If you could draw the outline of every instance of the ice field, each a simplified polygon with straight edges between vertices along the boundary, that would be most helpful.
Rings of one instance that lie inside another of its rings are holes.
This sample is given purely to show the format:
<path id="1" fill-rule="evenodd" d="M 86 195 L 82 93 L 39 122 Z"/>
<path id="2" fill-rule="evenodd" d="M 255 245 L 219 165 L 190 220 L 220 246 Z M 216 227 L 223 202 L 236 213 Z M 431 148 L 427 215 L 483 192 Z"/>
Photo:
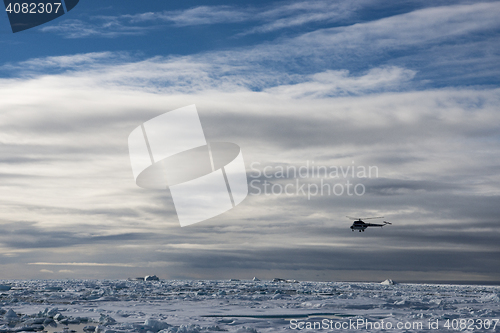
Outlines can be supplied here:
<path id="1" fill-rule="evenodd" d="M 405 284 L 355 283 L 340 282 L 254 281 L 165 281 L 91 280 L 5 280 L 0 282 L 0 332 L 44 331 L 51 332 L 215 332 L 219 331 L 236 332 L 282 332 L 286 331 L 323 332 L 357 331 L 364 332 L 431 332 L 500 332 L 500 286 Z"/>

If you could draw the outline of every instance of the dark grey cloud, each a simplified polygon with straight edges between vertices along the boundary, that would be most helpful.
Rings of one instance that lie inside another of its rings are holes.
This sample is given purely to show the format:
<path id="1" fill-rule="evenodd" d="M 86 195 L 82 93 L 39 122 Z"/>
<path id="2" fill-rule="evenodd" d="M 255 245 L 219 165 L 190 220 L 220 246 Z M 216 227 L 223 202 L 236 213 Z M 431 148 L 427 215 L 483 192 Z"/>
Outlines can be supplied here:
<path id="1" fill-rule="evenodd" d="M 93 228 L 89 228 L 88 233 L 78 232 L 73 232 L 69 230 L 60 230 L 60 228 L 42 228 L 33 222 L 21 222 L 5 223 L 1 224 L 2 232 L 0 239 L 0 244 L 15 249 L 46 248 L 68 247 L 82 245 L 103 244 L 101 243 L 114 244 L 119 244 L 123 242 L 135 243 L 158 237 L 155 233 L 123 233 L 111 235 L 97 235 L 92 232 Z"/>
<path id="2" fill-rule="evenodd" d="M 360 270 L 413 271 L 417 267 L 422 267 L 431 272 L 452 271 L 459 275 L 463 273 L 473 273 L 479 271 L 492 274 L 497 277 L 500 272 L 498 268 L 498 251 L 469 251 L 465 250 L 445 251 L 437 251 L 425 249 L 400 249 L 391 251 L 385 250 L 373 250 L 367 246 L 359 249 L 319 248 L 304 248 L 282 249 L 277 248 L 253 250 L 235 250 L 231 252 L 213 251 L 200 251 L 192 253 L 173 253 L 165 254 L 169 261 L 178 263 L 182 266 L 189 266 L 199 272 L 206 270 L 235 271 L 242 269 L 249 271 L 260 269 L 272 271 L 277 270 L 284 270 L 292 272 L 298 270 L 324 271 L 347 270 Z"/>

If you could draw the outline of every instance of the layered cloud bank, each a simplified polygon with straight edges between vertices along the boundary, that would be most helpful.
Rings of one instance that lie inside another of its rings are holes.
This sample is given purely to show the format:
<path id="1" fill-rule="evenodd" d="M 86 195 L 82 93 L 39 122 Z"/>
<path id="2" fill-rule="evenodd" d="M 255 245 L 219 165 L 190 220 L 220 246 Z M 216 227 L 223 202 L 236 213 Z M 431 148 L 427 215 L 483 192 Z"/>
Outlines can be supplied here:
<path id="1" fill-rule="evenodd" d="M 268 42 L 182 56 L 139 57 L 127 52 L 108 51 L 35 58 L 1 66 L 5 77 L 0 80 L 0 161 L 2 212 L 0 243 L 7 277 L 124 277 L 152 269 L 165 278 L 212 278 L 261 276 L 270 278 L 280 272 L 301 279 L 353 279 L 361 273 L 369 279 L 385 278 L 379 271 L 391 271 L 395 279 L 498 280 L 498 222 L 500 129 L 498 74 L 498 2 L 427 8 L 383 18 L 309 31 Z M 321 186 L 321 181 L 343 184 L 354 180 L 366 189 L 362 196 L 271 193 L 250 196 L 234 210 L 187 230 L 180 229 L 168 191 L 145 191 L 134 185 L 127 148 L 127 138 L 132 129 L 154 116 L 192 103 L 197 105 L 207 141 L 230 141 L 241 145 L 250 179 L 284 187 L 297 177 L 265 176 L 252 169 L 305 166 L 377 166 L 377 177 L 302 177 L 303 184 Z M 350 233 L 348 215 L 385 215 L 395 225 L 360 235 Z M 215 22 L 182 19 L 194 25 L 223 22 L 223 12 L 240 10 L 239 21 L 249 21 L 243 9 L 215 7 L 176 13 L 179 17 L 203 12 Z M 297 14 L 296 21 L 285 20 L 248 27 L 246 33 L 280 29 L 309 20 Z M 165 20 L 165 12 L 128 18 L 128 22 Z M 273 15 L 269 7 L 260 15 Z"/>

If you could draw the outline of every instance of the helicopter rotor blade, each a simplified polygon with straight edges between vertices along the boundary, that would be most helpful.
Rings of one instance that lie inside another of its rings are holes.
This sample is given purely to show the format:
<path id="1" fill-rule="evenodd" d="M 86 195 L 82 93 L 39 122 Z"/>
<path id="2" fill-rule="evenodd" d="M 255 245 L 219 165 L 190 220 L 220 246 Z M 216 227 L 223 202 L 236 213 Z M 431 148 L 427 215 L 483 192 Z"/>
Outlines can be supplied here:
<path id="1" fill-rule="evenodd" d="M 384 218 L 383 216 L 381 217 L 370 217 L 364 218 L 354 217 L 346 216 L 347 218 L 357 220 L 361 220 L 376 219 Z"/>

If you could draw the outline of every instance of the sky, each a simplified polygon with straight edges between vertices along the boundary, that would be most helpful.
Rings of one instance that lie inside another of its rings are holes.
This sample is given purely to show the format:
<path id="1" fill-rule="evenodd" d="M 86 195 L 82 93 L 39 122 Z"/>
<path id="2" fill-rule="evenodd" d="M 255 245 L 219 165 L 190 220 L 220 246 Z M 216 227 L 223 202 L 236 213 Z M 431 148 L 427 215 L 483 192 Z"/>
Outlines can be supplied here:
<path id="1" fill-rule="evenodd" d="M 460 281 L 500 282 L 500 20 L 500 1 L 380 1 L 376 0 L 322 1 L 167 1 L 82 0 L 73 10 L 51 22 L 13 34 L 5 12 L 0 18 L 0 279 L 120 279 L 155 274 L 163 279 L 269 279 L 276 278 L 323 281 Z M 222 215 L 181 229 L 169 190 L 140 189 L 134 182 L 127 145 L 128 135 L 140 124 L 163 113 L 195 103 L 207 140 L 238 143 L 245 161 L 250 193 L 242 203 Z M 348 217 L 382 216 L 393 225 L 352 233 Z"/>

